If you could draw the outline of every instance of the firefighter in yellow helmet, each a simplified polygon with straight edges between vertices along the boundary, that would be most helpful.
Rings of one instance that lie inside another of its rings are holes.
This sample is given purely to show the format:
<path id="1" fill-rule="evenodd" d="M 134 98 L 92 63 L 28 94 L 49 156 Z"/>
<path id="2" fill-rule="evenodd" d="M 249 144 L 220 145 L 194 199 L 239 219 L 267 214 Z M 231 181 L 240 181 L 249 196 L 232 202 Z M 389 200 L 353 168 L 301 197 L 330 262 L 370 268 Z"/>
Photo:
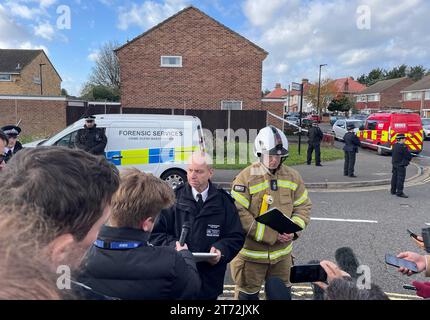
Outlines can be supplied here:
<path id="1" fill-rule="evenodd" d="M 281 163 L 288 157 L 288 140 L 282 131 L 271 125 L 260 130 L 254 144 L 254 153 L 260 160 L 249 166 L 239 173 L 233 182 L 231 193 L 238 209 L 242 225 L 246 234 L 246 240 L 243 248 L 230 264 L 232 277 L 236 285 L 235 298 L 242 300 L 257 300 L 260 289 L 268 277 L 280 277 L 287 286 L 291 286 L 289 280 L 292 261 L 291 254 L 293 246 L 293 241 L 299 237 L 299 233 L 291 234 L 281 234 L 267 226 L 258 222 L 254 219 L 269 209 L 276 207 L 304 229 L 309 222 L 312 204 L 301 176 L 297 171 Z"/>

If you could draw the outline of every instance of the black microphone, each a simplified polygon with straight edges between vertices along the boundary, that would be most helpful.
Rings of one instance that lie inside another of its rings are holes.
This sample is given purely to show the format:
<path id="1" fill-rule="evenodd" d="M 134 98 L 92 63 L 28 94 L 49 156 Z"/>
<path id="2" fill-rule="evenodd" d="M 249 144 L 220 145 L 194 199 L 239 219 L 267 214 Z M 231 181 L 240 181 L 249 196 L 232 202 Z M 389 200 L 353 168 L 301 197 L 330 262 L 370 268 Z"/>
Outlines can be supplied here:
<path id="1" fill-rule="evenodd" d="M 185 242 L 187 236 L 190 229 L 190 225 L 189 222 L 185 222 L 182 227 L 181 236 L 180 234 L 179 242 L 181 246 L 183 246 Z"/>
<path id="2" fill-rule="evenodd" d="M 291 288 L 286 286 L 284 282 L 278 277 L 269 277 L 266 281 L 265 286 L 266 300 L 292 300 L 291 293 Z"/>
<path id="3" fill-rule="evenodd" d="M 335 253 L 335 257 L 337 264 L 339 268 L 351 275 L 352 278 L 355 279 L 357 278 L 357 273 L 359 265 L 360 265 L 358 260 L 353 251 L 350 247 L 342 247 L 337 249 Z"/>

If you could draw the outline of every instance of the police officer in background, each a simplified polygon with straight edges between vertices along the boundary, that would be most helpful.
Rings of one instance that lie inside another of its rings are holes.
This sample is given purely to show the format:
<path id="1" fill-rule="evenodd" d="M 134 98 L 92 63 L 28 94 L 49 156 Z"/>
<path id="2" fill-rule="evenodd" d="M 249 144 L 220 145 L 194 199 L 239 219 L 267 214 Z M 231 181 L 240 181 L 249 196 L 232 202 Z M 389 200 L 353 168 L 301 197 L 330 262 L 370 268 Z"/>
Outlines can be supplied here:
<path id="1" fill-rule="evenodd" d="M 406 175 L 406 168 L 409 164 L 412 156 L 405 144 L 406 138 L 404 134 L 401 133 L 396 136 L 397 143 L 393 144 L 392 155 L 392 164 L 393 166 L 392 171 L 391 190 L 391 194 L 396 195 L 403 198 L 408 198 L 408 196 L 403 193 L 404 183 Z"/>
<path id="2" fill-rule="evenodd" d="M 107 143 L 107 138 L 105 134 L 103 129 L 96 127 L 95 120 L 95 116 L 90 115 L 85 117 L 85 123 L 84 128 L 79 130 L 75 138 L 75 146 L 88 152 L 95 155 L 104 155 L 104 151 Z"/>
<path id="3" fill-rule="evenodd" d="M 21 144 L 17 139 L 21 131 L 21 128 L 17 126 L 13 125 L 9 125 L 1 128 L 2 131 L 7 135 L 8 139 L 8 144 L 5 149 L 5 157 L 4 161 L 7 163 L 11 158 L 11 157 L 23 148 Z"/>
<path id="4" fill-rule="evenodd" d="M 309 129 L 308 134 L 308 141 L 307 160 L 307 164 L 310 165 L 312 161 L 312 155 L 314 149 L 315 151 L 315 162 L 316 166 L 322 166 L 321 164 L 320 151 L 320 144 L 322 140 L 324 135 L 322 131 L 319 127 L 317 122 L 316 121 L 312 123 L 312 127 Z"/>
<path id="5" fill-rule="evenodd" d="M 256 218 L 271 208 L 277 208 L 303 229 L 309 224 L 312 204 L 302 178 L 297 171 L 281 163 L 288 157 L 288 141 L 284 133 L 274 126 L 269 126 L 260 130 L 254 143 L 254 153 L 260 160 L 249 166 L 239 173 L 233 182 L 231 194 L 235 200 L 246 237 L 244 247 L 230 264 L 232 277 L 236 285 L 235 298 L 242 300 L 258 300 L 261 287 L 269 277 L 276 277 L 281 279 L 286 286 L 290 288 L 290 269 L 292 265 L 292 257 L 293 241 L 299 237 L 299 233 L 292 234 L 280 233 L 265 225 L 257 222 Z"/>
<path id="6" fill-rule="evenodd" d="M 353 123 L 348 123 L 347 128 L 348 132 L 343 137 L 345 144 L 343 148 L 345 157 L 344 168 L 344 176 L 348 176 L 352 178 L 358 177 L 354 174 L 354 168 L 356 160 L 356 153 L 358 153 L 358 148 L 361 144 L 359 139 L 354 132 L 355 127 Z"/>

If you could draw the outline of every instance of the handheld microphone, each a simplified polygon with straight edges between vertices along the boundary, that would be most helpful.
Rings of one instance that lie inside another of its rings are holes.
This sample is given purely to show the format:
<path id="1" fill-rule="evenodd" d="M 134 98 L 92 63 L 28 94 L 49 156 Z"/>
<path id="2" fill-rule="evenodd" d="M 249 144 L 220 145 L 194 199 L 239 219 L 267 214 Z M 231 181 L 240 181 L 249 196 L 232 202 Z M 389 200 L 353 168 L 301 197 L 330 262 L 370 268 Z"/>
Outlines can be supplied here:
<path id="1" fill-rule="evenodd" d="M 179 242 L 181 246 L 183 246 L 185 242 L 187 236 L 190 229 L 190 225 L 189 222 L 185 222 L 182 227 L 181 236 L 180 234 Z"/>
<path id="2" fill-rule="evenodd" d="M 350 247 L 341 247 L 336 250 L 335 254 L 335 258 L 337 263 L 340 268 L 341 269 L 351 275 L 352 278 L 355 279 L 357 278 L 357 270 L 360 264 L 356 256 L 353 251 Z"/>

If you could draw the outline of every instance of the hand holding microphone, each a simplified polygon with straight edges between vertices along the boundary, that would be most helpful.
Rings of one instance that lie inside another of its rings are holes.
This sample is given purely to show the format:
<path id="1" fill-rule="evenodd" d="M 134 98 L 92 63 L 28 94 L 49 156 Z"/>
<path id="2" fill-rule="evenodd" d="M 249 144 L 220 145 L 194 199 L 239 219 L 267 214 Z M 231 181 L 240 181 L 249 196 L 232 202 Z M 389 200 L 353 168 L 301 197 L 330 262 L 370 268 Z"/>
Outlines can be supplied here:
<path id="1" fill-rule="evenodd" d="M 182 227 L 181 235 L 180 236 L 179 241 L 176 242 L 176 250 L 179 251 L 188 249 L 187 245 L 185 243 L 188 233 L 190 229 L 190 225 L 189 222 L 185 222 Z"/>

